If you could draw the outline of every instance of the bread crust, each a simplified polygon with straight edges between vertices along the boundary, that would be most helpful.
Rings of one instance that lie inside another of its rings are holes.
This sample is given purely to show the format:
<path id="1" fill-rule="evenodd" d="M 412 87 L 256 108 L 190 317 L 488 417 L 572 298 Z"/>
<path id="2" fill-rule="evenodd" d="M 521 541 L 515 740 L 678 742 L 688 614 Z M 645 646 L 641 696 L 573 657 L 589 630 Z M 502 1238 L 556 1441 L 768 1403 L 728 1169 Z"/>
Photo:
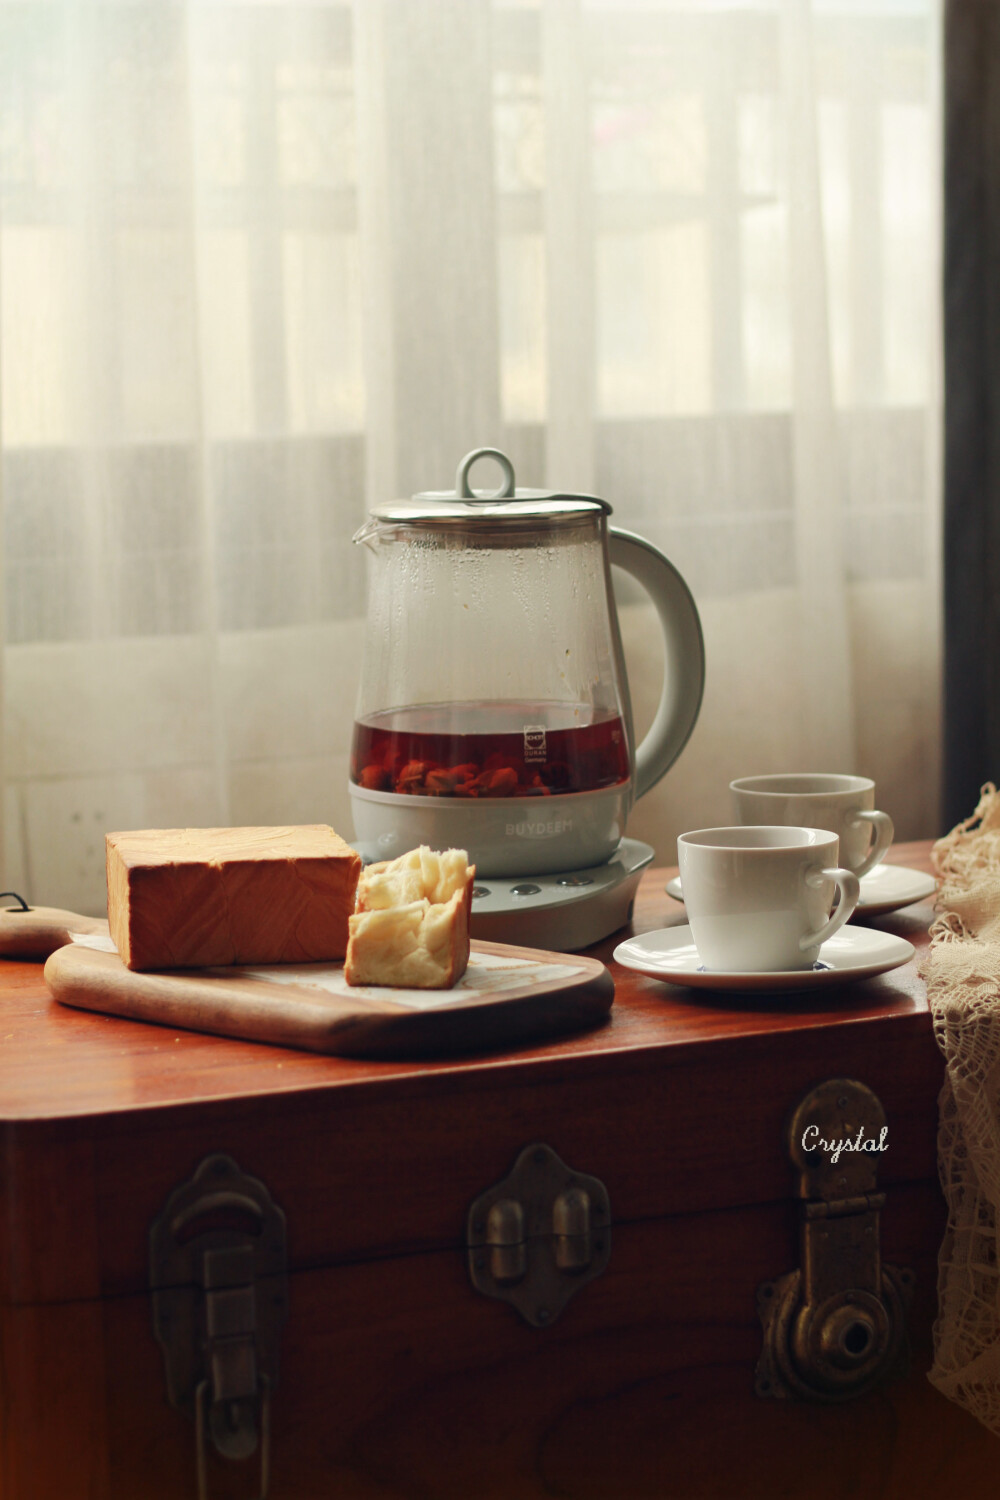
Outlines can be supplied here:
<path id="1" fill-rule="evenodd" d="M 122 960 L 132 971 L 258 963 L 294 963 L 336 960 L 344 957 L 361 868 L 360 856 L 326 824 L 299 827 L 141 830 L 106 835 L 109 928 Z"/>

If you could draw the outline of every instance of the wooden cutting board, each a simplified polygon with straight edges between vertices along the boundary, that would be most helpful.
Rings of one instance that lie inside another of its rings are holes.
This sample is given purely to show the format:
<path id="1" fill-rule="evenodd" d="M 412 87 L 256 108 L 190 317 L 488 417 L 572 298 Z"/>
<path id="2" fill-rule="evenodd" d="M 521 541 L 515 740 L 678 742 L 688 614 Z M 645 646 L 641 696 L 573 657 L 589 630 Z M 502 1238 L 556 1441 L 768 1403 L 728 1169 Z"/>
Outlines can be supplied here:
<path id="1" fill-rule="evenodd" d="M 135 973 L 127 969 L 107 938 L 99 932 L 69 935 L 70 941 L 49 956 L 43 975 L 54 998 L 62 1004 L 180 1028 L 346 1056 L 413 1057 L 482 1050 L 598 1024 L 606 1018 L 614 998 L 614 983 L 606 967 L 596 959 L 477 941 L 473 943 L 468 971 L 451 990 L 414 990 L 346 985 L 342 964 L 283 965 Z"/>
<path id="2" fill-rule="evenodd" d="M 0 909 L 0 956 L 13 959 L 43 961 L 54 951 L 78 937 L 110 938 L 108 921 L 104 918 L 88 917 L 62 909 L 29 906 L 15 892 L 3 893 L 23 904 L 18 907 Z"/>

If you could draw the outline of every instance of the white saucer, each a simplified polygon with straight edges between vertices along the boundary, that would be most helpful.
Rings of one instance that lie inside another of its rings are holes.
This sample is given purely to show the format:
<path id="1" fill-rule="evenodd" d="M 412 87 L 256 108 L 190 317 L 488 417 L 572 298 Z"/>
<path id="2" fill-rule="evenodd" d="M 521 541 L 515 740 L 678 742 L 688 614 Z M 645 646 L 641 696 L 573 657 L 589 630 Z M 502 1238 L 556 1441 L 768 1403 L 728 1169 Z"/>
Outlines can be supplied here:
<path id="1" fill-rule="evenodd" d="M 937 883 L 934 877 L 909 867 L 881 863 L 860 880 L 861 892 L 856 912 L 868 916 L 883 915 L 924 899 L 936 893 Z M 684 901 L 679 876 L 666 882 L 666 892 L 675 900 Z"/>
<path id="2" fill-rule="evenodd" d="M 800 991 L 839 985 L 869 978 L 905 964 L 916 953 L 912 944 L 896 936 L 869 928 L 845 926 L 820 948 L 819 967 L 810 970 L 740 973 L 708 973 L 703 968 L 688 924 L 637 935 L 615 948 L 613 958 L 624 967 L 672 984 L 716 990 L 757 991 Z"/>

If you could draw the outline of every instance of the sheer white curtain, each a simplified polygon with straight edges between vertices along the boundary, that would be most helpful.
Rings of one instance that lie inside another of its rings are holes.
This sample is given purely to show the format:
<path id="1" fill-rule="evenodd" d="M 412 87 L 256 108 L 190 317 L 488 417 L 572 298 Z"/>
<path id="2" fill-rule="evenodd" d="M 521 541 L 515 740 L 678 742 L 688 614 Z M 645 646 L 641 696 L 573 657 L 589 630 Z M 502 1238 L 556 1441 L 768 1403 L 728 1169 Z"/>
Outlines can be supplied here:
<path id="1" fill-rule="evenodd" d="M 935 833 L 938 736 L 938 0 L 354 0 L 241 0 L 0 0 L 0 382 L 5 560 L 5 881 L 37 901 L 97 911 L 103 906 L 103 832 L 110 827 L 324 821 L 351 835 L 345 782 L 364 604 L 364 565 L 349 540 L 370 502 L 451 484 L 458 457 L 477 444 L 505 447 L 523 484 L 582 488 L 609 498 L 620 523 L 660 544 L 687 576 L 703 612 L 710 674 L 702 719 L 679 764 L 637 808 L 630 828 L 671 863 L 676 832 L 729 818 L 726 784 L 734 774 L 783 769 L 852 769 L 874 775 L 901 837 Z M 622 598 L 636 716 L 651 712 L 660 671 L 655 628 L 641 599 Z"/>

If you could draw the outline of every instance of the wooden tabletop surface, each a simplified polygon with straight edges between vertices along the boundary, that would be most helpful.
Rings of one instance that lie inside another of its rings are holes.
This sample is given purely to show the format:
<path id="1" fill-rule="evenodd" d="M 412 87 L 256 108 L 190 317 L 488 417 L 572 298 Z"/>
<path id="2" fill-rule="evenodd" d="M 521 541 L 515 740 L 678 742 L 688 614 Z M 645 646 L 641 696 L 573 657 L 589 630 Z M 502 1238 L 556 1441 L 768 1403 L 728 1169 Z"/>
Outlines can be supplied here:
<path id="1" fill-rule="evenodd" d="M 528 1070 L 538 1082 L 599 1063 L 611 1053 L 717 1046 L 721 1040 L 893 1021 L 898 1028 L 931 1032 L 924 990 L 917 971 L 934 905 L 929 900 L 867 923 L 911 940 L 918 949 L 916 960 L 890 974 L 816 995 L 737 996 L 679 989 L 620 968 L 610 955 L 627 933 L 622 931 L 587 951 L 609 965 L 616 982 L 615 1003 L 608 1023 L 586 1033 L 508 1052 L 434 1062 L 353 1061 L 188 1032 L 74 1010 L 55 1003 L 48 994 L 39 964 L 0 961 L 0 1123 L 8 1125 L 281 1094 L 345 1088 L 363 1091 L 392 1079 L 403 1091 L 470 1085 L 485 1070 L 510 1069 L 522 1079 Z M 644 873 L 630 929 L 635 933 L 685 923 L 684 907 L 665 893 L 665 882 L 675 871 L 663 868 Z M 889 861 L 929 872 L 930 843 L 895 845 Z"/>

